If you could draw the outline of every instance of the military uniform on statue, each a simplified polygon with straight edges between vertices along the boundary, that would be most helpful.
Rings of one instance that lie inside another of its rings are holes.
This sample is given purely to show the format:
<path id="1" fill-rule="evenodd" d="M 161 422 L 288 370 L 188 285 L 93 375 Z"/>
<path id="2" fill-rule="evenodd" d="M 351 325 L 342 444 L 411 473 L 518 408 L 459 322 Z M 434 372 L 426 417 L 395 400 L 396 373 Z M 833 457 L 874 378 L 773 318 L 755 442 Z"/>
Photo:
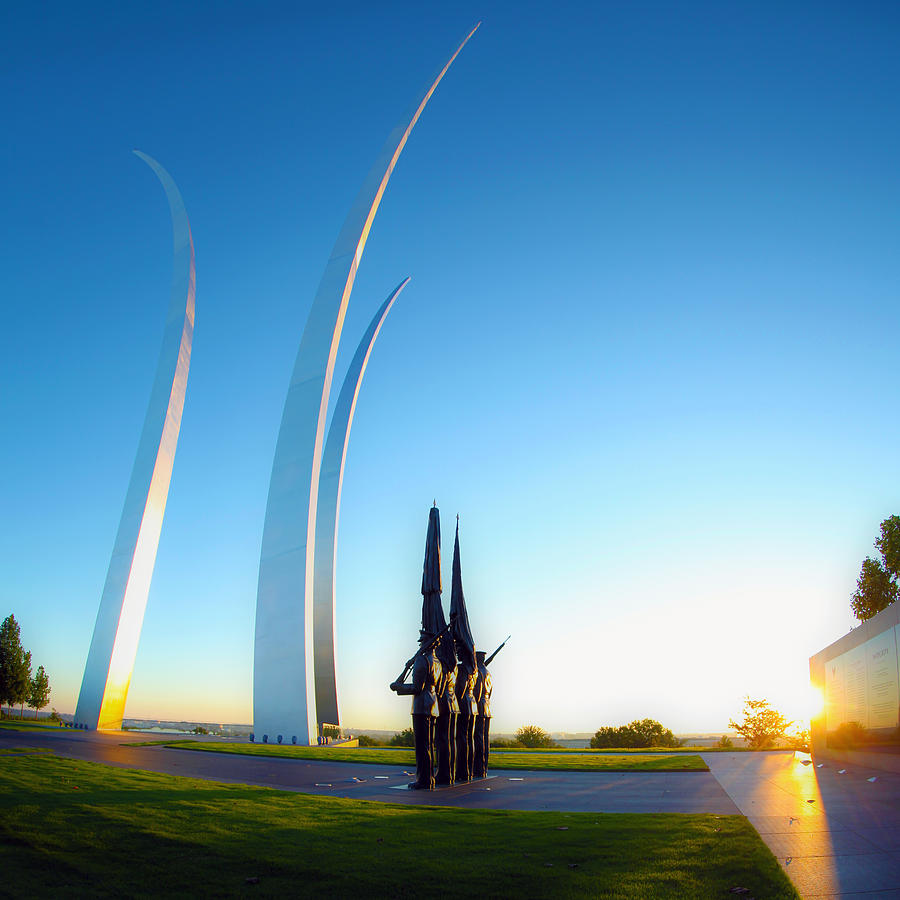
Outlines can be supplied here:
<path id="1" fill-rule="evenodd" d="M 474 737 L 475 720 L 478 708 L 473 691 L 477 676 L 474 641 L 469 623 L 462 583 L 459 541 L 459 517 L 457 517 L 452 566 L 452 584 L 450 610 L 451 628 L 459 661 L 456 678 L 455 693 L 458 703 L 456 746 L 456 782 L 470 781 L 473 775 Z"/>
<path id="2" fill-rule="evenodd" d="M 438 693 L 439 716 L 435 724 L 435 749 L 437 757 L 437 769 L 436 784 L 448 786 L 454 784 L 456 768 L 456 740 L 457 718 L 459 707 L 455 693 L 456 676 L 457 670 L 452 644 L 448 637 L 438 651 L 442 669 L 442 679 Z M 454 660 L 451 667 L 450 659 Z"/>
<path id="3" fill-rule="evenodd" d="M 473 777 L 474 733 L 478 706 L 474 693 L 474 689 L 477 677 L 477 669 L 466 662 L 464 654 L 460 651 L 460 661 L 457 669 L 456 684 L 456 696 L 458 700 L 459 711 L 456 734 L 457 749 L 456 758 L 456 782 L 470 781 Z"/>
<path id="4" fill-rule="evenodd" d="M 490 702 L 492 691 L 492 685 L 491 676 L 485 663 L 485 652 L 479 650 L 476 654 L 477 664 L 477 678 L 474 692 L 478 707 L 478 713 L 475 724 L 474 742 L 475 746 L 474 761 L 474 777 L 486 777 L 488 771 L 489 751 L 489 738 L 491 711 Z"/>
<path id="5" fill-rule="evenodd" d="M 389 686 L 399 695 L 413 695 L 412 708 L 412 719 L 415 742 L 416 768 L 416 781 L 408 786 L 412 789 L 434 789 L 433 762 L 433 722 L 438 715 L 437 688 L 443 677 L 440 663 L 434 653 L 433 647 L 426 647 L 435 636 L 422 630 L 419 642 L 426 646 L 415 656 L 412 668 L 412 684 L 404 684 L 400 678 Z"/>

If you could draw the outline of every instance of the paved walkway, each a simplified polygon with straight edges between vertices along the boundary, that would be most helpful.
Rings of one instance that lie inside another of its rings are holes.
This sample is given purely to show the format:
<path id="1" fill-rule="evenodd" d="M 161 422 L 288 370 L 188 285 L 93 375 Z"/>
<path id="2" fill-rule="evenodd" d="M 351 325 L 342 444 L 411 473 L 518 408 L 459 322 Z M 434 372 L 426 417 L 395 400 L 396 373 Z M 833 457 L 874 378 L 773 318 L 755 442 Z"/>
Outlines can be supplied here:
<path id="1" fill-rule="evenodd" d="M 900 898 L 900 775 L 829 764 L 814 766 L 806 755 L 791 752 L 703 754 L 711 773 L 618 773 L 494 770 L 491 778 L 432 792 L 414 792 L 403 789 L 411 774 L 402 767 L 268 758 L 124 745 L 139 739 L 132 733 L 96 734 L 81 732 L 1 731 L 0 746 L 43 746 L 61 756 L 190 777 L 358 799 L 471 808 L 607 812 L 744 814 L 759 832 L 803 897 Z"/>
<path id="2" fill-rule="evenodd" d="M 423 805 L 497 809 L 651 813 L 660 812 L 738 814 L 738 809 L 713 776 L 705 772 L 665 773 L 609 773 L 493 770 L 491 778 L 431 792 L 407 791 L 404 786 L 411 780 L 411 771 L 399 766 L 336 763 L 191 751 L 165 748 L 122 746 L 123 741 L 138 741 L 133 733 L 101 734 L 86 732 L 0 732 L 0 746 L 46 746 L 60 756 L 176 775 L 358 799 Z"/>
<path id="3" fill-rule="evenodd" d="M 712 753 L 703 755 L 714 776 L 761 835 L 804 898 L 837 897 L 900 898 L 900 775 L 841 764 L 812 764 L 807 755 L 788 752 L 728 754 Z"/>

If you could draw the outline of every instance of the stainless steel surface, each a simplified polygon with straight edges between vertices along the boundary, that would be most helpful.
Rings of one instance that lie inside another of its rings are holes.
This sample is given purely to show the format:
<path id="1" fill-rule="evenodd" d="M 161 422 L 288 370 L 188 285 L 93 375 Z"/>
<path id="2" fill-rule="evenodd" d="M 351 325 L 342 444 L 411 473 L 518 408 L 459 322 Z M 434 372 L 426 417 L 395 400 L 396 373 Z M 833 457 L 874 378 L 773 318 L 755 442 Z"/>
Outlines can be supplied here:
<path id="1" fill-rule="evenodd" d="M 409 281 L 408 276 L 393 291 L 377 311 L 361 340 L 351 362 L 334 409 L 324 449 L 318 491 L 315 548 L 314 591 L 314 624 L 315 692 L 318 723 L 340 725 L 340 718 L 336 679 L 335 573 L 336 569 L 337 535 L 344 466 L 354 412 L 362 381 L 374 343 L 394 302 Z"/>
<path id="2" fill-rule="evenodd" d="M 138 151 L 133 151 L 156 173 L 167 195 L 173 224 L 174 266 L 172 292 L 156 374 L 95 625 L 75 713 L 76 724 L 91 729 L 120 729 L 137 649 L 161 531 L 182 416 L 190 362 L 195 308 L 195 264 L 191 230 L 183 202 L 172 178 L 154 159 Z"/>
<path id="3" fill-rule="evenodd" d="M 334 367 L 344 319 L 358 267 L 375 216 L 391 174 L 413 128 L 440 80 L 476 29 L 472 30 L 421 98 L 409 122 L 394 128 L 343 225 L 326 267 L 306 323 L 288 389 L 273 462 L 262 541 L 258 586 L 254 656 L 253 714 L 256 739 L 314 744 L 317 721 L 315 702 L 313 640 L 313 596 L 317 507 L 325 425 Z"/>

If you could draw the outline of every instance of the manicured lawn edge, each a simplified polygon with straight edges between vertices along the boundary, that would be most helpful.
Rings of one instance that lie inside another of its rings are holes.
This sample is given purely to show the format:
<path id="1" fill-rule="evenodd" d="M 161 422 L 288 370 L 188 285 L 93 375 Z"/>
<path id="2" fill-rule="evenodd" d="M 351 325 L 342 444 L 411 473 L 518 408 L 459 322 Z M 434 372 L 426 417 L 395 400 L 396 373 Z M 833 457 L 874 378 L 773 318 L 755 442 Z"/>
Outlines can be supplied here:
<path id="1" fill-rule="evenodd" d="M 439 808 L 306 795 L 244 785 L 217 783 L 52 757 L 11 756 L 0 758 L 0 859 L 5 881 L 20 896 L 90 895 L 95 897 L 197 895 L 456 897 L 601 897 L 629 900 L 676 897 L 725 897 L 742 887 L 750 897 L 798 898 L 787 877 L 747 820 L 740 816 L 534 812 Z"/>
<path id="2" fill-rule="evenodd" d="M 623 756 L 584 753 L 580 756 L 549 756 L 525 751 L 491 750 L 490 769 L 619 772 L 709 772 L 706 763 L 697 755 L 679 755 L 651 754 Z M 304 747 L 289 745 L 272 745 L 179 741 L 165 743 L 174 749 L 305 760 L 313 760 L 378 765 L 415 765 L 414 752 L 410 750 L 379 748 L 350 748 Z"/>

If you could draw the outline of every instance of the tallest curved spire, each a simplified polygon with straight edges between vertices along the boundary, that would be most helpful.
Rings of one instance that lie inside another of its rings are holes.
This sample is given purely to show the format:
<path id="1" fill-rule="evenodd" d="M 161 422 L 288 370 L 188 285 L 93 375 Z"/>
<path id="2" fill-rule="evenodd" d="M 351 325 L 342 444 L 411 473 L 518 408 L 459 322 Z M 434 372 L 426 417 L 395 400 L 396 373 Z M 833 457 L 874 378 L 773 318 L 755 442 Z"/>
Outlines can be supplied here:
<path id="1" fill-rule="evenodd" d="M 324 272 L 304 329 L 287 394 L 275 451 L 262 540 L 257 596 L 253 688 L 254 730 L 259 739 L 293 741 L 303 744 L 315 742 L 316 722 L 313 645 L 313 595 L 317 501 L 325 427 L 334 367 L 349 299 L 367 238 L 390 176 L 412 130 L 440 81 L 479 25 L 469 33 L 421 97 L 410 119 L 393 129 L 345 221 Z"/>
<path id="2" fill-rule="evenodd" d="M 195 258 L 190 226 L 183 200 L 171 176 L 157 161 L 138 150 L 133 152 L 153 170 L 163 187 L 169 203 L 173 229 L 174 275 L 164 335 L 151 395 L 101 599 L 73 721 L 77 726 L 90 729 L 120 729 L 139 641 L 164 516 L 185 399 L 191 356 L 195 309 Z"/>

